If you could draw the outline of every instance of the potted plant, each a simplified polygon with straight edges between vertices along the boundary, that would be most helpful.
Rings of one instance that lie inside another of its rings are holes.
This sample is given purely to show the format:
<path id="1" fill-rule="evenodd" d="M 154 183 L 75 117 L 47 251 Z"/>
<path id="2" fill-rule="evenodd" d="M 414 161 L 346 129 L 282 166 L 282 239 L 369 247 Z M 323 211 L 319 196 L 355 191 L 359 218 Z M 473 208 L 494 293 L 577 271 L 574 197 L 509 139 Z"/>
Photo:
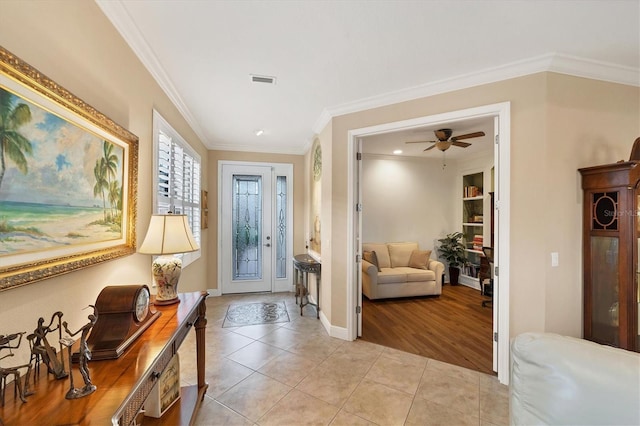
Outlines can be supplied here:
<path id="1" fill-rule="evenodd" d="M 445 238 L 439 239 L 440 245 L 437 249 L 440 256 L 442 256 L 448 265 L 449 269 L 450 285 L 457 285 L 460 272 L 459 266 L 460 267 L 468 264 L 466 249 L 462 241 L 463 235 L 461 232 L 449 233 Z"/>

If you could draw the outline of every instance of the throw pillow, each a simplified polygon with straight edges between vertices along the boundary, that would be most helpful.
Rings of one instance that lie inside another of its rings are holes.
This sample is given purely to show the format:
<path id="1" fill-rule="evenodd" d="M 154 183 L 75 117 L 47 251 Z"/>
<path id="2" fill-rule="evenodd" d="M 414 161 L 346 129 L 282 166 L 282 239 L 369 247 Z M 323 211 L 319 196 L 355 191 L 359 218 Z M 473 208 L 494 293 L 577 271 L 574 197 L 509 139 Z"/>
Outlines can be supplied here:
<path id="1" fill-rule="evenodd" d="M 411 254 L 413 250 L 418 250 L 419 246 L 417 242 L 392 242 L 387 244 L 388 249 L 389 253 L 391 268 L 404 267 L 408 267 Z"/>
<path id="2" fill-rule="evenodd" d="M 364 251 L 363 254 L 363 259 L 374 265 L 377 268 L 378 272 L 381 272 L 378 262 L 376 251 Z"/>
<path id="3" fill-rule="evenodd" d="M 409 263 L 409 267 L 421 269 L 428 269 L 429 261 L 430 260 L 431 250 L 413 250 L 410 259 Z"/>

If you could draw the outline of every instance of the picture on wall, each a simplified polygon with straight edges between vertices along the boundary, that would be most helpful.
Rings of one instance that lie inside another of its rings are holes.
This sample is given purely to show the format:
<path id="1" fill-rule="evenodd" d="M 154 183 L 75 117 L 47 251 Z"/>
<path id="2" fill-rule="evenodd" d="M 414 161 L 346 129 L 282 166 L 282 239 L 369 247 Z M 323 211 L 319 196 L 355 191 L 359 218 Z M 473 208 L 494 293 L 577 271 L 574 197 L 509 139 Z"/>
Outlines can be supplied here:
<path id="1" fill-rule="evenodd" d="M 135 197 L 137 169 L 137 138 L 7 51 L 0 48 L 0 177 L 0 290 L 41 280 L 135 252 Z"/>
<path id="2" fill-rule="evenodd" d="M 316 138 L 312 146 L 311 157 L 311 167 L 312 173 L 310 185 L 311 199 L 311 209 L 309 242 L 310 250 L 319 255 L 321 254 L 321 221 L 320 217 L 321 211 L 321 192 L 322 170 L 322 152 L 320 140 Z"/>

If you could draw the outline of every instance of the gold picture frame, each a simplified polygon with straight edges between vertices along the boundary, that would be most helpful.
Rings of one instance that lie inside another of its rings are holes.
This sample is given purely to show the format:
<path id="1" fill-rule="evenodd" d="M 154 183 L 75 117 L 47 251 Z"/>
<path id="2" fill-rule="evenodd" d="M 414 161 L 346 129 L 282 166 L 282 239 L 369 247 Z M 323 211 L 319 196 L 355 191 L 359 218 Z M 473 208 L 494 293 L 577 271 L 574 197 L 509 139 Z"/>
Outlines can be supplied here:
<path id="1" fill-rule="evenodd" d="M 10 148 L 0 147 L 5 158 L 5 165 L 0 167 L 0 291 L 46 279 L 134 253 L 136 248 L 136 218 L 138 138 L 13 54 L 0 46 L 0 114 L 3 118 L 0 123 L 0 136 L 9 138 Z"/>

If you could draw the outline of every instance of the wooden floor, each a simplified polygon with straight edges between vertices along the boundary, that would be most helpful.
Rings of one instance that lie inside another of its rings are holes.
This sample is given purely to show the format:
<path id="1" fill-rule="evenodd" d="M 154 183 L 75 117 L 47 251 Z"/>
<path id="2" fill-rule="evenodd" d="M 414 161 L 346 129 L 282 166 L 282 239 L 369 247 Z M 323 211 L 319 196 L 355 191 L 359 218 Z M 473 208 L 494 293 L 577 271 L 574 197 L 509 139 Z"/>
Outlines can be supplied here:
<path id="1" fill-rule="evenodd" d="M 492 374 L 492 306 L 482 307 L 480 303 L 488 298 L 481 295 L 480 291 L 461 285 L 454 286 L 445 285 L 440 296 L 377 300 L 369 300 L 363 296 L 363 321 L 362 340 L 375 343 L 486 373 Z"/>

